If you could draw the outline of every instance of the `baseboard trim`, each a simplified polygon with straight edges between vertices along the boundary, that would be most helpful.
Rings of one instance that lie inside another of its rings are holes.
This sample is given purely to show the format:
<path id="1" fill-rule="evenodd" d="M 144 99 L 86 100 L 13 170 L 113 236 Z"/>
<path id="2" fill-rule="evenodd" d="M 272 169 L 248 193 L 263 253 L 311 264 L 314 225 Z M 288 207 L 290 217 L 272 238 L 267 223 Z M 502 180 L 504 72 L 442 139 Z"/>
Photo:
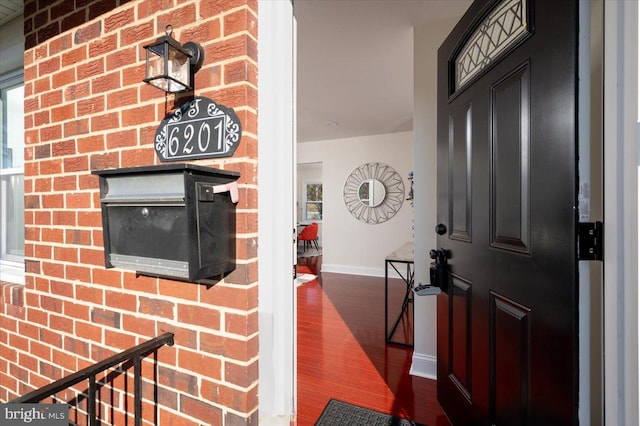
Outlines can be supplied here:
<path id="1" fill-rule="evenodd" d="M 437 359 L 435 356 L 417 353 L 414 352 L 412 359 L 412 364 L 409 372 L 411 375 L 425 378 L 429 379 L 436 380 L 437 376 Z"/>
<path id="2" fill-rule="evenodd" d="M 296 423 L 294 421 L 294 416 L 273 416 L 260 412 L 259 415 L 259 424 L 263 425 L 276 426 L 289 426 Z"/>
<path id="3" fill-rule="evenodd" d="M 379 277 L 384 277 L 384 269 L 376 268 L 372 268 L 353 266 L 348 265 L 326 264 L 322 263 L 321 272 L 339 273 L 343 274 L 356 275 L 370 276 Z"/>
<path id="4" fill-rule="evenodd" d="M 374 268 L 364 267 L 349 265 L 327 264 L 322 263 L 321 272 L 337 273 L 353 275 L 360 275 L 367 276 L 380 277 L 384 278 L 385 274 L 384 268 Z M 397 279 L 401 278 L 390 266 L 388 271 L 390 279 Z"/>

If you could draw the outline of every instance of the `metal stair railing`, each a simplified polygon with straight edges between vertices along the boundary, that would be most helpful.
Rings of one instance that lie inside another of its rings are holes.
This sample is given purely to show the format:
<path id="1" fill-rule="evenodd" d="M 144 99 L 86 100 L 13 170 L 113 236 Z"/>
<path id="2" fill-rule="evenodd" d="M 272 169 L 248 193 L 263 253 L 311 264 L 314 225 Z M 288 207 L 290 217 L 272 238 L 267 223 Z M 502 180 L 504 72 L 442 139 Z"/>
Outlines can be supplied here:
<path id="1" fill-rule="evenodd" d="M 143 358 L 156 351 L 164 345 L 173 346 L 174 342 L 174 334 L 169 332 L 164 334 L 92 365 L 54 382 L 12 400 L 8 403 L 37 403 L 84 380 L 89 380 L 87 403 L 87 423 L 91 426 L 98 425 L 98 420 L 96 414 L 96 391 L 97 387 L 96 376 L 106 370 L 129 361 L 133 361 L 134 373 L 134 411 L 135 425 L 140 426 L 142 422 L 142 387 L 141 364 Z"/>

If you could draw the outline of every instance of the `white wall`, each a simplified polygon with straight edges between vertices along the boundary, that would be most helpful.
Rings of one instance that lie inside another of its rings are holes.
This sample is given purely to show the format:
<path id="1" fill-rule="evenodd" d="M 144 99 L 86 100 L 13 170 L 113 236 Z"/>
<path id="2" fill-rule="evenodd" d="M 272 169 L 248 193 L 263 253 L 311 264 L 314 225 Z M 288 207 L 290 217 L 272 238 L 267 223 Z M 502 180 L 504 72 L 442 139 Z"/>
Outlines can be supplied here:
<path id="1" fill-rule="evenodd" d="M 418 254 L 415 259 L 415 282 L 429 283 L 428 271 L 430 260 L 426 257 L 429 250 L 436 247 L 436 235 L 434 229 L 436 224 L 436 195 L 437 165 L 436 161 L 437 117 L 437 49 L 453 28 L 458 19 L 454 19 L 437 23 L 431 23 L 427 26 L 414 28 L 414 180 L 416 221 L 415 226 L 415 252 Z M 415 329 L 414 350 L 411 374 L 432 378 L 436 378 L 436 298 L 430 297 L 416 297 L 414 314 L 415 320 Z"/>
<path id="2" fill-rule="evenodd" d="M 371 225 L 359 221 L 348 212 L 343 201 L 343 188 L 345 181 L 351 172 L 364 163 L 379 162 L 391 166 L 403 179 L 406 194 L 409 189 L 408 174 L 412 169 L 412 132 L 404 132 L 392 134 L 368 136 L 317 142 L 300 143 L 297 147 L 297 163 L 322 162 L 323 199 L 323 256 L 322 271 L 379 276 L 384 276 L 384 260 L 387 255 L 405 243 L 412 240 L 412 226 L 413 210 L 410 203 L 405 201 L 396 215 L 388 221 L 380 224 Z"/>

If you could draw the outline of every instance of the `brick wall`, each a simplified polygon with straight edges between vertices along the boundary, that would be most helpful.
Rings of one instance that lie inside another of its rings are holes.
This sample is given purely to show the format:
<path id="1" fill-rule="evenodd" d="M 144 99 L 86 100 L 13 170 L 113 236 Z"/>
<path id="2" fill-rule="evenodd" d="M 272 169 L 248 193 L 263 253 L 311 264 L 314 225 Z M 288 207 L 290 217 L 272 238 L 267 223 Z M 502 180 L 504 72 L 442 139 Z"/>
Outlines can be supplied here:
<path id="1" fill-rule="evenodd" d="M 25 5 L 25 225 L 26 286 L 2 285 L 0 296 L 0 401 L 6 401 L 167 331 L 175 333 L 175 346 L 161 348 L 157 355 L 157 382 L 145 381 L 144 415 L 146 424 L 257 424 L 258 360 L 257 267 L 257 0 L 48 0 L 26 0 Z M 240 200 L 237 206 L 237 269 L 214 287 L 142 276 L 116 269 L 105 269 L 98 184 L 91 170 L 158 164 L 152 141 L 159 122 L 184 100 L 144 84 L 144 45 L 163 34 L 167 24 L 172 24 L 176 40 L 200 42 L 205 51 L 205 62 L 195 79 L 195 95 L 208 97 L 235 110 L 243 126 L 242 141 L 232 158 L 198 161 L 194 163 L 240 172 Z M 115 404 L 114 410 L 102 410 L 103 421 L 110 424 L 124 424 L 124 411 L 133 404 L 122 394 L 127 378 L 115 374 L 109 381 L 115 390 L 101 391 L 101 400 Z M 153 378 L 151 361 L 142 368 Z"/>

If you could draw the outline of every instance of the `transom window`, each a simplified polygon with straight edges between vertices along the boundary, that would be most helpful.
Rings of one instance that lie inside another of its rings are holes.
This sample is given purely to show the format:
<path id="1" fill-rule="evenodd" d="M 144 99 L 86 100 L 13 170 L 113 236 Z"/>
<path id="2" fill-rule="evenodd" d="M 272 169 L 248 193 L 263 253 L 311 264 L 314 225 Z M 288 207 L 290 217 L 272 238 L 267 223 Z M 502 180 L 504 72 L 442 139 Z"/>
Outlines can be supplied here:
<path id="1" fill-rule="evenodd" d="M 497 58 L 517 44 L 530 33 L 530 24 L 528 20 L 528 0 L 502 0 L 477 27 L 466 42 L 455 59 L 455 79 L 454 90 L 458 90 L 478 75 Z"/>

